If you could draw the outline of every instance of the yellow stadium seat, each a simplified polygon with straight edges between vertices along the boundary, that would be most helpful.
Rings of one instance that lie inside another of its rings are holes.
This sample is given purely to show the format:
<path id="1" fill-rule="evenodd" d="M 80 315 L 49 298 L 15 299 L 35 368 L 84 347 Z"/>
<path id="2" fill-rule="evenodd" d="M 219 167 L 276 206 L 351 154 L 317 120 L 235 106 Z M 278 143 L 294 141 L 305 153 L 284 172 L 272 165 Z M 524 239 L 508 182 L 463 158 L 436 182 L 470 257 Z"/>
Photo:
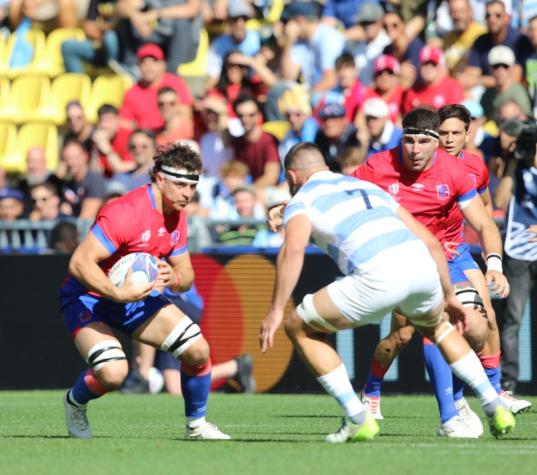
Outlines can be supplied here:
<path id="1" fill-rule="evenodd" d="M 10 93 L 10 83 L 7 77 L 0 77 L 0 111 L 9 103 Z"/>
<path id="2" fill-rule="evenodd" d="M 265 132 L 269 133 L 275 137 L 280 141 L 282 140 L 290 129 L 290 124 L 286 121 L 271 121 L 263 123 L 262 127 Z"/>
<path id="3" fill-rule="evenodd" d="M 196 56 L 194 60 L 188 63 L 181 64 L 178 68 L 178 73 L 180 76 L 191 77 L 205 76 L 207 68 L 207 57 L 209 46 L 209 36 L 207 30 L 203 28 L 200 32 L 200 36 L 198 48 Z"/>
<path id="4" fill-rule="evenodd" d="M 110 75 L 97 77 L 93 83 L 89 97 L 87 101 L 84 105 L 86 116 L 90 122 L 94 123 L 97 119 L 97 111 L 100 106 L 104 104 L 111 104 L 118 108 L 121 106 L 125 92 L 132 84 L 131 79 L 125 76 L 115 75 Z"/>
<path id="5" fill-rule="evenodd" d="M 0 162 L 0 166 L 4 167 L 9 173 L 24 173 L 26 170 L 26 157 L 29 149 L 36 146 L 42 146 L 45 150 L 47 164 L 47 168 L 53 171 L 57 169 L 58 165 L 58 136 L 56 127 L 52 124 L 48 123 L 33 123 L 29 122 L 21 127 L 16 137 L 13 153 L 5 156 Z"/>
<path id="6" fill-rule="evenodd" d="M 0 110 L 0 120 L 6 120 L 13 121 L 18 124 L 33 120 L 38 119 L 39 115 L 39 109 L 44 105 L 49 93 L 50 85 L 49 79 L 45 76 L 30 75 L 17 77 L 12 83 L 8 103 L 3 106 Z"/>
<path id="7" fill-rule="evenodd" d="M 2 164 L 4 157 L 9 156 L 13 153 L 14 149 L 15 142 L 16 136 L 16 125 L 12 123 L 6 122 L 0 122 L 0 167 Z"/>
<path id="8" fill-rule="evenodd" d="M 28 41 L 32 44 L 33 50 L 33 59 L 27 66 L 15 68 L 10 68 L 9 64 L 13 51 L 17 36 L 16 33 L 10 35 L 2 58 L 0 61 L 0 74 L 9 76 L 10 78 L 14 78 L 22 74 L 27 74 L 35 72 L 35 67 L 36 65 L 44 55 L 45 45 L 45 36 L 43 32 L 38 30 L 30 30 L 26 33 Z"/>
<path id="9" fill-rule="evenodd" d="M 247 21 L 247 26 L 249 29 L 257 31 L 263 28 L 269 28 L 275 23 L 279 21 L 282 13 L 285 6 L 285 0 L 273 0 L 271 7 L 269 11 L 264 19 L 260 19 L 252 18 Z"/>
<path id="10" fill-rule="evenodd" d="M 89 97 L 91 88 L 91 80 L 86 74 L 64 73 L 55 78 L 52 82 L 50 92 L 41 108 L 39 109 L 37 117 L 42 120 L 51 121 L 57 125 L 61 125 L 65 124 L 66 120 L 65 108 L 68 102 L 76 100 L 82 104 L 86 103 Z"/>
<path id="11" fill-rule="evenodd" d="M 55 77 L 65 72 L 65 68 L 61 51 L 61 46 L 64 41 L 69 40 L 85 40 L 85 34 L 83 30 L 79 28 L 59 28 L 54 30 L 47 36 L 45 46 L 45 52 L 43 56 L 39 58 L 33 69 L 36 72 L 46 74 L 51 77 Z"/>

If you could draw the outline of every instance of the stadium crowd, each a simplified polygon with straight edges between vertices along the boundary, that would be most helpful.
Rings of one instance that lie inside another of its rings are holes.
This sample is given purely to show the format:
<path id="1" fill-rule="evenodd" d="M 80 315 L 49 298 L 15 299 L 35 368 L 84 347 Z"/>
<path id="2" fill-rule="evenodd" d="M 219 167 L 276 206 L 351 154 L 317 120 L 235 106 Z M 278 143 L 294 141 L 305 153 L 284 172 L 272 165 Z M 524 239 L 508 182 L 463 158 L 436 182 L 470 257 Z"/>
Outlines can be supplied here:
<path id="1" fill-rule="evenodd" d="M 77 243 L 75 222 L 92 221 L 104 203 L 148 183 L 158 148 L 182 142 L 200 153 L 204 169 L 194 198 L 186 207 L 192 251 L 215 246 L 279 247 L 283 240 L 282 232 L 268 229 L 263 223 L 270 208 L 291 198 L 283 169 L 283 157 L 298 142 L 313 142 L 320 148 L 330 170 L 349 175 L 372 155 L 400 146 L 403 116 L 418 107 L 438 110 L 449 104 L 463 104 L 472 116 L 465 149 L 481 158 L 489 170 L 491 200 L 496 218 L 503 219 L 513 196 L 521 209 L 527 204 L 512 183 L 524 180 L 534 201 L 537 194 L 523 175 L 517 175 L 512 157 L 522 132 L 537 110 L 537 2 L 529 0 L 290 0 L 0 0 L 0 251 L 25 250 L 20 238 L 16 245 L 3 237 L 12 223 L 59 223 L 47 229 L 47 242 L 32 246 L 72 253 Z M 514 389 L 517 377 L 517 330 L 530 287 L 517 286 L 518 291 L 507 304 L 509 329 L 501 342 L 513 359 L 513 369 L 506 368 L 506 389 Z M 534 255 L 511 252 L 506 274 L 512 279 L 520 269 L 533 277 L 534 268 L 520 263 L 537 259 Z M 469 232 L 466 239 L 478 243 L 478 237 Z M 18 234 L 23 227 L 13 226 L 10 236 Z M 535 161 L 525 168 L 535 170 Z"/>

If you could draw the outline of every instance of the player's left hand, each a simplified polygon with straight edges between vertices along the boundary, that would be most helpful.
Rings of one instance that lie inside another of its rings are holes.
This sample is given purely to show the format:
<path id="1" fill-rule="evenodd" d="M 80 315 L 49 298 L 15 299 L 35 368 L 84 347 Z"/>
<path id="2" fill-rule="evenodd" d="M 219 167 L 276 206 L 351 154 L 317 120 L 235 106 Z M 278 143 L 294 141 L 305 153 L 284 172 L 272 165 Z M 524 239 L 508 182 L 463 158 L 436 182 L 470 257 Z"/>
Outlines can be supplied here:
<path id="1" fill-rule="evenodd" d="M 450 317 L 450 321 L 462 335 L 467 329 L 468 327 L 468 316 L 467 311 L 457 297 L 453 294 L 445 297 L 444 308 Z"/>
<path id="2" fill-rule="evenodd" d="M 528 226 L 530 227 L 526 230 L 530 233 L 536 235 L 535 237 L 530 237 L 528 240 L 528 242 L 537 242 L 537 224 L 533 224 L 535 225 Z"/>
<path id="3" fill-rule="evenodd" d="M 486 282 L 489 289 L 497 294 L 502 298 L 506 298 L 509 294 L 510 288 L 508 281 L 505 275 L 500 272 L 492 270 L 486 271 L 485 278 Z"/>
<path id="4" fill-rule="evenodd" d="M 273 346 L 273 341 L 275 333 L 279 327 L 283 319 L 283 313 L 272 311 L 262 320 L 260 326 L 259 339 L 259 343 L 261 351 L 265 352 Z"/>
<path id="5" fill-rule="evenodd" d="M 173 287 L 176 283 L 176 278 L 175 273 L 173 269 L 169 263 L 161 259 L 159 262 L 157 276 L 155 282 L 154 289 L 162 293 L 166 287 Z"/>

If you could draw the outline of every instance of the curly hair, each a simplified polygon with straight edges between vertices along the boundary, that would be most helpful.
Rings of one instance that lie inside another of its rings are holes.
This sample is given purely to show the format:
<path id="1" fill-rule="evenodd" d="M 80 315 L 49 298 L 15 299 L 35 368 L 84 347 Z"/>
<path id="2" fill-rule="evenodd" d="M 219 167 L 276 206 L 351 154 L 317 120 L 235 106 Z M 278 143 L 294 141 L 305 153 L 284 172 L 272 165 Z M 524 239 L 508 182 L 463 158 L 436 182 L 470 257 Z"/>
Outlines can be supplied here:
<path id="1" fill-rule="evenodd" d="M 200 156 L 193 148 L 186 144 L 178 143 L 159 148 L 154 159 L 155 164 L 150 174 L 152 183 L 156 181 L 156 173 L 161 170 L 161 166 L 169 166 L 174 168 L 183 169 L 189 172 L 194 172 L 201 173 L 203 167 Z"/>

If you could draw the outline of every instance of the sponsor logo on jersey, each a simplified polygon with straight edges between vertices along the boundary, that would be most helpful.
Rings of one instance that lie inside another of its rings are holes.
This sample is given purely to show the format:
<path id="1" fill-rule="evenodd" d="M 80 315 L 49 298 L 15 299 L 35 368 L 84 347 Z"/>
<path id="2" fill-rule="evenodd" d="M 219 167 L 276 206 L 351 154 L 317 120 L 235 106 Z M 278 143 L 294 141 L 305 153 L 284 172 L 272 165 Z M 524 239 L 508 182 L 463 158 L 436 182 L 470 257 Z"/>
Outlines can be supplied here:
<path id="1" fill-rule="evenodd" d="M 415 183 L 410 186 L 416 191 L 423 191 L 425 187 L 425 185 L 420 183 Z"/>
<path id="2" fill-rule="evenodd" d="M 145 230 L 141 235 L 141 241 L 145 243 L 146 243 L 150 240 L 151 236 L 151 230 Z"/>
<path id="3" fill-rule="evenodd" d="M 179 240 L 180 235 L 179 231 L 176 230 L 172 232 L 170 236 L 170 243 L 173 247 Z"/>
<path id="4" fill-rule="evenodd" d="M 91 318 L 91 314 L 89 310 L 84 310 L 79 314 L 78 318 L 80 322 L 86 322 L 90 320 Z"/>
<path id="5" fill-rule="evenodd" d="M 164 227 L 160 227 L 158 230 L 158 236 L 160 237 L 164 236 L 165 232 L 166 234 L 166 229 Z"/>
<path id="6" fill-rule="evenodd" d="M 437 196 L 439 200 L 446 200 L 450 197 L 450 192 L 449 185 L 446 184 L 436 185 Z"/>

